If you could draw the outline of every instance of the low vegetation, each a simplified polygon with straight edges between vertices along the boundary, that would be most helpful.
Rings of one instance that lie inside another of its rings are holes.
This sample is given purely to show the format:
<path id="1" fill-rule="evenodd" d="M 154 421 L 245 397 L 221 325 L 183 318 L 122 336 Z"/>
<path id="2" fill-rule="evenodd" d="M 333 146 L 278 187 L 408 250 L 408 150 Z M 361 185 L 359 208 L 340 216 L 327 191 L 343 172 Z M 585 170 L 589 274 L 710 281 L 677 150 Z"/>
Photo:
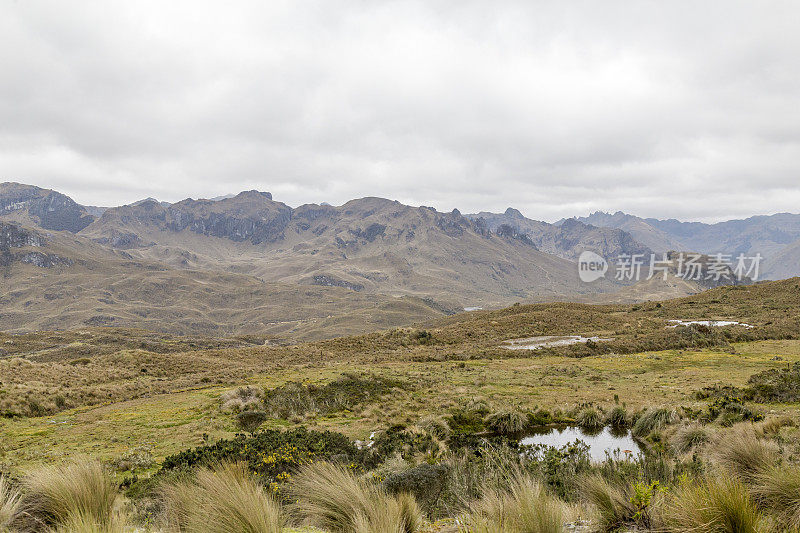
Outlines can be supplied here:
<path id="1" fill-rule="evenodd" d="M 611 531 L 793 531 L 800 527 L 800 446 L 799 413 L 792 394 L 800 353 L 797 331 L 800 302 L 790 282 L 743 288 L 723 288 L 680 300 L 636 306 L 522 305 L 499 311 L 478 312 L 416 327 L 290 346 L 265 345 L 244 339 L 196 345 L 132 333 L 129 342 L 102 337 L 103 331 L 0 337 L 9 352 L 0 359 L 0 473 L 0 530 L 63 532 L 277 531 L 380 532 Z M 565 426 L 581 426 L 588 436 L 608 426 L 613 435 L 633 436 L 642 453 L 610 450 L 604 461 L 593 460 L 586 443 L 522 446 L 519 438 Z M 615 339 L 608 342 L 527 352 L 502 349 L 502 340 L 533 335 L 576 333 Z M 754 324 L 755 328 L 666 327 L 668 318 L 731 318 Z"/>
<path id="2" fill-rule="evenodd" d="M 213 469 L 200 468 L 192 478 L 163 486 L 161 492 L 164 502 L 164 515 L 162 519 L 166 527 L 189 533 L 280 533 L 286 521 L 285 511 L 281 506 L 250 473 L 245 463 L 222 463 Z"/>

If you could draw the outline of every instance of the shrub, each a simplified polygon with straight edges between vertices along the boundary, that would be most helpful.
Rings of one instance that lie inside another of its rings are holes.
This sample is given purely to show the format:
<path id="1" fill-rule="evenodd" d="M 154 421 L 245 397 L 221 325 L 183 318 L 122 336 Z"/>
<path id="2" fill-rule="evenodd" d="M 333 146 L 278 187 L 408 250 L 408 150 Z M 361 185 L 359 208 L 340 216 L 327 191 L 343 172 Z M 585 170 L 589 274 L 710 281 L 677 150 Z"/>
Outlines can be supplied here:
<path id="1" fill-rule="evenodd" d="M 447 419 L 448 424 L 454 434 L 472 434 L 486 431 L 485 416 L 489 411 L 481 406 L 477 408 L 465 408 L 454 411 Z"/>
<path id="2" fill-rule="evenodd" d="M 338 433 L 327 431 L 310 431 L 302 426 L 289 431 L 263 430 L 251 436 L 239 435 L 231 439 L 223 439 L 212 445 L 205 445 L 167 457 L 162 463 L 161 474 L 178 469 L 186 469 L 196 466 L 210 466 L 223 461 L 237 462 L 243 461 L 267 483 L 281 483 L 302 466 L 314 460 L 324 460 L 336 457 L 349 461 L 364 462 L 365 452 L 358 450 L 350 440 Z"/>
<path id="3" fill-rule="evenodd" d="M 166 519 L 167 523 L 181 531 L 189 533 L 281 533 L 286 518 L 280 506 L 249 473 L 245 463 L 223 463 L 212 470 L 204 468 L 198 471 L 194 480 L 180 482 L 163 487 L 162 492 L 165 501 Z"/>
<path id="4" fill-rule="evenodd" d="M 0 475 L 0 533 L 7 531 L 18 509 L 20 498 L 20 493 L 16 490 L 12 488 L 5 476 Z"/>
<path id="5" fill-rule="evenodd" d="M 763 415 L 751 409 L 744 404 L 741 398 L 724 395 L 713 399 L 713 400 L 708 406 L 706 411 L 702 416 L 703 419 L 709 421 L 715 421 L 724 427 L 729 427 L 735 423 L 746 421 L 758 421 L 763 420 Z"/>
<path id="6" fill-rule="evenodd" d="M 529 426 L 541 426 L 549 424 L 556 421 L 558 417 L 555 412 L 552 413 L 544 408 L 540 408 L 528 414 L 528 422 Z"/>
<path id="7" fill-rule="evenodd" d="M 678 429 L 671 440 L 671 444 L 674 450 L 680 454 L 685 454 L 708 442 L 711 437 L 710 431 L 699 424 L 691 424 Z"/>
<path id="8" fill-rule="evenodd" d="M 255 432 L 268 418 L 267 414 L 263 411 L 245 411 L 238 414 L 236 418 L 237 426 L 243 431 L 250 433 Z"/>
<path id="9" fill-rule="evenodd" d="M 25 516 L 26 527 L 33 523 L 33 529 L 39 530 L 44 526 L 57 527 L 79 519 L 84 523 L 90 523 L 100 528 L 111 528 L 114 520 L 113 509 L 118 494 L 114 485 L 107 473 L 97 461 L 83 460 L 63 465 L 42 467 L 29 474 L 23 481 L 24 490 L 20 505 L 20 514 Z"/>
<path id="10" fill-rule="evenodd" d="M 750 377 L 744 392 L 745 398 L 761 403 L 779 402 L 784 403 L 800 401 L 800 362 L 796 362 L 787 368 L 765 370 Z"/>
<path id="11" fill-rule="evenodd" d="M 666 525 L 669 531 L 684 533 L 703 531 L 709 533 L 760 533 L 767 530 L 764 520 L 744 486 L 736 479 L 723 475 L 717 475 L 698 484 L 684 484 L 677 489 L 665 512 Z"/>
<path id="12" fill-rule="evenodd" d="M 514 435 L 523 432 L 527 426 L 527 416 L 518 410 L 510 409 L 495 412 L 488 415 L 485 420 L 486 427 L 492 432 L 503 435 Z"/>
<path id="13" fill-rule="evenodd" d="M 318 527 L 334 532 L 351 533 L 361 533 L 362 531 L 411 533 L 419 530 L 423 523 L 422 514 L 412 497 L 405 495 L 398 497 L 389 495 L 379 488 L 355 477 L 351 471 L 329 463 L 319 462 L 306 467 L 295 477 L 289 488 L 289 493 L 297 503 L 297 508 L 310 522 Z"/>
<path id="14" fill-rule="evenodd" d="M 520 446 L 521 455 L 527 460 L 526 467 L 545 483 L 548 488 L 560 498 L 571 499 L 575 496 L 577 483 L 580 475 L 588 471 L 592 465 L 589 455 L 589 446 L 577 439 L 576 441 L 558 448 L 541 444 Z"/>
<path id="15" fill-rule="evenodd" d="M 655 431 L 660 431 L 679 420 L 679 416 L 676 410 L 670 408 L 662 407 L 661 408 L 649 409 L 639 416 L 632 428 L 632 435 L 639 438 L 645 437 Z"/>
<path id="16" fill-rule="evenodd" d="M 448 469 L 446 465 L 440 464 L 433 465 L 424 463 L 415 467 L 388 475 L 383 482 L 383 486 L 389 494 L 397 495 L 405 493 L 412 495 L 428 514 L 432 514 L 445 487 L 448 475 Z"/>
<path id="17" fill-rule="evenodd" d="M 419 455 L 435 453 L 440 450 L 439 443 L 428 433 L 413 427 L 408 428 L 402 425 L 394 425 L 376 434 L 368 455 L 365 460 L 365 465 L 372 468 L 394 454 L 398 454 L 405 459 L 409 459 Z"/>
<path id="18" fill-rule="evenodd" d="M 773 466 L 761 472 L 754 477 L 751 491 L 757 501 L 773 510 L 780 517 L 780 522 L 792 530 L 800 530 L 800 467 Z"/>
<path id="19" fill-rule="evenodd" d="M 519 533 L 562 533 L 564 518 L 562 502 L 549 495 L 533 478 L 516 475 L 509 483 L 508 490 L 502 492 L 490 490 L 477 502 L 472 505 L 470 515 L 465 519 L 466 527 L 462 527 L 462 531 L 472 533 L 492 533 L 496 532 Z"/>
<path id="20" fill-rule="evenodd" d="M 346 410 L 351 410 L 363 403 L 376 400 L 390 392 L 394 388 L 407 388 L 407 383 L 369 374 L 361 375 L 353 373 L 346 373 L 326 385 L 304 384 L 291 382 L 265 393 L 264 401 L 265 409 L 274 416 L 286 419 L 311 412 L 326 414 Z"/>
<path id="21" fill-rule="evenodd" d="M 602 415 L 598 410 L 592 407 L 588 407 L 582 410 L 581 410 L 576 419 L 577 426 L 589 430 L 596 430 L 602 428 L 604 424 Z"/>
<path id="22" fill-rule="evenodd" d="M 606 424 L 614 428 L 622 428 L 627 427 L 629 422 L 627 412 L 625 408 L 621 406 L 616 406 L 611 410 L 606 418 Z"/>
<path id="23" fill-rule="evenodd" d="M 712 459 L 727 472 L 745 482 L 749 482 L 756 476 L 773 466 L 779 458 L 777 443 L 760 439 L 751 425 L 744 424 L 727 430 L 718 431 L 713 439 L 712 454 Z"/>

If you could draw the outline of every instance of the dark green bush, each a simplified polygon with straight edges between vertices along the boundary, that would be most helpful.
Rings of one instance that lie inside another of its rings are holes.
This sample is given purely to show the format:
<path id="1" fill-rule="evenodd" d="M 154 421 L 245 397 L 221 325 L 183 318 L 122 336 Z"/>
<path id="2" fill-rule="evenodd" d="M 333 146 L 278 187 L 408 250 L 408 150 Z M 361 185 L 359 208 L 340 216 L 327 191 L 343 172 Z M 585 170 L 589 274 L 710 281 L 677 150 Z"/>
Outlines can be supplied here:
<path id="1" fill-rule="evenodd" d="M 300 467 L 313 461 L 340 459 L 344 461 L 362 464 L 365 458 L 365 452 L 357 449 L 353 443 L 345 436 L 331 431 L 311 431 L 301 427 L 289 431 L 263 430 L 251 436 L 241 434 L 231 439 L 224 439 L 213 444 L 190 449 L 168 457 L 163 461 L 160 473 L 200 466 L 208 466 L 224 461 L 246 461 L 250 469 L 261 477 L 265 483 L 281 482 L 285 480 Z"/>
<path id="2" fill-rule="evenodd" d="M 413 495 L 417 501 L 423 508 L 427 514 L 431 515 L 437 504 L 446 484 L 448 475 L 448 467 L 442 464 L 430 464 L 425 463 L 401 472 L 390 474 L 383 482 L 384 488 L 391 494 L 407 493 Z"/>
<path id="3" fill-rule="evenodd" d="M 237 426 L 243 431 L 250 433 L 252 433 L 267 420 L 268 416 L 264 411 L 245 411 L 240 413 L 236 416 Z"/>
<path id="4" fill-rule="evenodd" d="M 361 375 L 347 372 L 334 381 L 323 385 L 310 384 L 306 385 L 294 381 L 265 393 L 264 404 L 267 411 L 276 417 L 287 419 L 293 416 L 313 412 L 327 414 L 344 410 L 351 410 L 361 404 L 376 400 L 390 392 L 394 388 L 409 388 L 407 383 L 369 374 Z"/>

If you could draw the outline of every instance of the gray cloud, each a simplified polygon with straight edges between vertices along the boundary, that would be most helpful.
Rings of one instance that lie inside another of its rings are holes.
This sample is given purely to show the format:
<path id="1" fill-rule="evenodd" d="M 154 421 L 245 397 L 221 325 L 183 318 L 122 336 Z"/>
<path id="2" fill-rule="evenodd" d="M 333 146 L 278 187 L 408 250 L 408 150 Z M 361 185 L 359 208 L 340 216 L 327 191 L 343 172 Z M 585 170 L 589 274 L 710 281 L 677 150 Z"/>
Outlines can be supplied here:
<path id="1" fill-rule="evenodd" d="M 375 195 L 465 212 L 514 206 L 530 217 L 551 220 L 595 210 L 622 210 L 648 216 L 711 220 L 797 209 L 800 198 L 800 67 L 800 34 L 794 27 L 800 8 L 793 2 L 286 2 L 250 3 L 93 1 L 71 5 L 37 0 L 0 3 L 0 177 L 56 188 L 84 203 L 112 205 L 152 196 L 174 201 L 187 196 L 207 197 L 253 188 L 272 191 L 276 198 L 292 205 Z"/>

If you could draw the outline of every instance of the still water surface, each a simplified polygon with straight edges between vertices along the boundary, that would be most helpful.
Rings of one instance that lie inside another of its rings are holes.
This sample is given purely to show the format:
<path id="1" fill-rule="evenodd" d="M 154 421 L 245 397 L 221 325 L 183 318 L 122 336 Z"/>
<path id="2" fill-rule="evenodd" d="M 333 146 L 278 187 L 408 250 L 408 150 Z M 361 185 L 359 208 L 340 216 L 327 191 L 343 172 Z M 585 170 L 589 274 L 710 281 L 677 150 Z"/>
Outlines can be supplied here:
<path id="1" fill-rule="evenodd" d="M 616 430 L 606 427 L 601 430 L 591 432 L 575 426 L 564 426 L 566 427 L 543 428 L 538 432 L 521 439 L 520 444 L 531 445 L 542 444 L 559 448 L 580 439 L 589 446 L 589 455 L 593 461 L 603 461 L 606 457 L 606 452 L 613 455 L 618 449 L 622 458 L 628 456 L 632 458 L 640 455 L 642 451 L 628 430 Z"/>

